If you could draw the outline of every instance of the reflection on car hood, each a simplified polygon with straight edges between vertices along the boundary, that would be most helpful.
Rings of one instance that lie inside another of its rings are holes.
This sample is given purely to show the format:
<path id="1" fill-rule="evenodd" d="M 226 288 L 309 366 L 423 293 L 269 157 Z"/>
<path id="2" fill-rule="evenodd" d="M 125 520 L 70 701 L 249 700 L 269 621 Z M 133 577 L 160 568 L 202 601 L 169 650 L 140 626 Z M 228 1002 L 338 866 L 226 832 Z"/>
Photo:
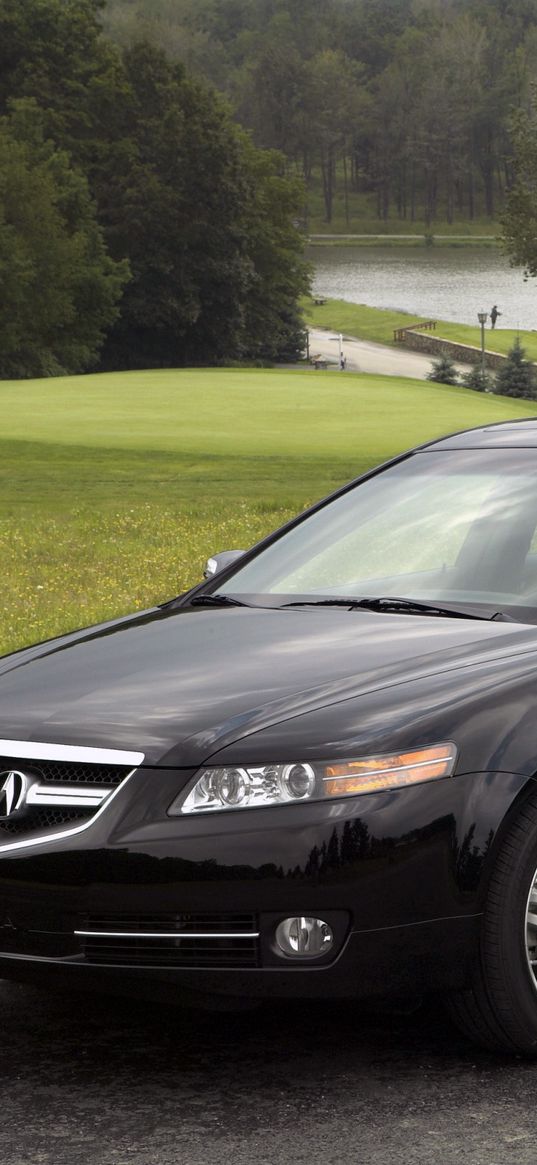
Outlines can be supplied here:
<path id="1" fill-rule="evenodd" d="M 436 672 L 506 654 L 537 649 L 537 628 L 510 623 L 494 623 L 340 610 L 196 609 L 156 610 L 59 639 L 5 658 L 0 665 L 0 738 L 140 750 L 148 763 L 196 765 L 232 740 L 324 704 Z"/>

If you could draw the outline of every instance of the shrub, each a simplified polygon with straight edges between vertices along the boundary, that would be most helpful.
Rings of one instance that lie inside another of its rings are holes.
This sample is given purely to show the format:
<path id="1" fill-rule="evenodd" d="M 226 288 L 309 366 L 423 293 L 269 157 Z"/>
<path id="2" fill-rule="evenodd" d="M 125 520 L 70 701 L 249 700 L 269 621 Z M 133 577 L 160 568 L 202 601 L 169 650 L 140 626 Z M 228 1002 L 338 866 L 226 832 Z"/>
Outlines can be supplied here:
<path id="1" fill-rule="evenodd" d="M 451 385 L 456 385 L 458 382 L 458 374 L 452 359 L 447 355 L 443 355 L 432 363 L 431 371 L 427 375 L 426 379 L 430 381 Z"/>
<path id="2" fill-rule="evenodd" d="M 461 375 L 461 383 L 464 387 L 472 389 L 479 392 L 494 391 L 494 380 L 487 372 L 483 370 L 480 364 L 472 366 L 469 371 Z"/>

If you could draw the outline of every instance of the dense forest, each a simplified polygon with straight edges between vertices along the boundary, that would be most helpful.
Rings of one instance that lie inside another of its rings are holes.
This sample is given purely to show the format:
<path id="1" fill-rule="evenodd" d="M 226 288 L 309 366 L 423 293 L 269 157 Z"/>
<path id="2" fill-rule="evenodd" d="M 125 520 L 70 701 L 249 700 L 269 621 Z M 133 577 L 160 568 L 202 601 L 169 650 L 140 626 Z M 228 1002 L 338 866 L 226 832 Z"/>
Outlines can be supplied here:
<path id="1" fill-rule="evenodd" d="M 324 221 L 332 221 L 336 196 L 348 222 L 359 194 L 378 220 L 398 219 L 430 223 L 497 216 L 512 178 L 510 126 L 513 111 L 526 107 L 532 83 L 537 79 L 537 0 L 107 0 L 105 19 L 108 34 L 125 46 L 142 33 L 226 94 L 238 121 L 252 131 L 255 144 L 283 151 L 291 167 L 303 176 L 311 192 L 321 190 Z"/>
<path id="2" fill-rule="evenodd" d="M 303 348 L 303 326 L 297 301 L 307 286 L 302 237 L 294 223 L 304 201 L 301 182 L 285 174 L 285 160 L 274 151 L 259 150 L 231 116 L 223 99 L 200 79 L 189 77 L 181 63 L 170 60 L 156 44 L 139 40 L 122 50 L 102 32 L 103 0 L 0 0 L 0 373 L 4 377 L 42 376 L 81 371 L 93 366 L 107 369 L 292 359 Z"/>

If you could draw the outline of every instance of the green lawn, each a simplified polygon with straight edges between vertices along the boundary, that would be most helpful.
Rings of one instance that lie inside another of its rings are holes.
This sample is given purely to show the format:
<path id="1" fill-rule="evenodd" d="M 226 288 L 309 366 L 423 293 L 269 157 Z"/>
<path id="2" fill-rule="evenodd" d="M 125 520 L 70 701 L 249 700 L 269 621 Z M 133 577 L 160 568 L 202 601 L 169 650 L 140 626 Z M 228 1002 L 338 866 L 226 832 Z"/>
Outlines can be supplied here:
<path id="1" fill-rule="evenodd" d="M 537 361 L 537 331 L 521 331 L 497 327 L 493 330 L 489 327 L 485 328 L 485 346 L 488 351 L 507 354 L 518 336 L 529 360 Z M 479 326 L 475 327 L 468 325 L 438 321 L 434 335 L 461 343 L 468 344 L 480 349 L 481 343 L 481 331 Z"/>
<path id="2" fill-rule="evenodd" d="M 408 313 L 375 308 L 338 299 L 327 299 L 321 304 L 315 304 L 311 299 L 304 299 L 302 305 L 306 322 L 312 326 L 328 328 L 360 338 L 384 344 L 393 344 L 393 334 L 395 329 L 405 327 L 418 321 L 419 318 Z"/>
<path id="3" fill-rule="evenodd" d="M 486 421 L 537 414 L 537 406 L 419 381 L 308 370 L 289 371 L 235 370 L 160 371 L 0 383 L 3 425 L 0 446 L 0 547 L 4 572 L 0 605 L 0 650 L 6 651 L 30 641 L 157 601 L 185 589 L 201 577 L 202 564 L 210 552 L 235 546 L 248 546 L 315 498 L 398 451 L 436 435 Z"/>
<path id="4" fill-rule="evenodd" d="M 306 321 L 313 326 L 330 328 L 359 338 L 392 345 L 394 329 L 405 327 L 425 319 L 426 315 L 419 317 L 407 313 L 390 311 L 351 303 L 343 300 L 327 299 L 323 305 L 316 305 L 312 300 L 303 300 L 303 307 Z M 537 361 L 537 331 L 519 331 L 497 327 L 494 331 L 488 326 L 485 330 L 485 345 L 487 350 L 504 354 L 508 352 L 518 335 L 528 358 Z M 433 336 L 481 348 L 481 327 L 438 320 Z"/>

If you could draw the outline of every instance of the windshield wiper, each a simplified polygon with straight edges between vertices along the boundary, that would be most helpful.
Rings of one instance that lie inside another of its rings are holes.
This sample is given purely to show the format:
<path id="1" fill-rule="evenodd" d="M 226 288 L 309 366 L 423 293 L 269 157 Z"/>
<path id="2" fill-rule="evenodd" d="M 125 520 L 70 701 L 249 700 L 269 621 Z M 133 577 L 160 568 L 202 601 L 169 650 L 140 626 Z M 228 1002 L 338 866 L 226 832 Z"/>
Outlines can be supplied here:
<path id="1" fill-rule="evenodd" d="M 394 596 L 357 598 L 341 598 L 297 601 L 284 604 L 285 607 L 304 606 L 332 606 L 345 607 L 350 610 L 359 609 L 390 613 L 421 614 L 428 614 L 446 617 L 485 620 L 491 621 L 504 618 L 501 611 L 490 614 L 479 613 L 472 609 L 439 605 L 412 599 Z"/>
<path id="2" fill-rule="evenodd" d="M 247 607 L 252 605 L 227 595 L 215 593 L 211 594 L 207 594 L 201 593 L 193 597 L 190 601 L 190 606 L 215 606 L 222 607 L 226 606 L 241 607 Z"/>

